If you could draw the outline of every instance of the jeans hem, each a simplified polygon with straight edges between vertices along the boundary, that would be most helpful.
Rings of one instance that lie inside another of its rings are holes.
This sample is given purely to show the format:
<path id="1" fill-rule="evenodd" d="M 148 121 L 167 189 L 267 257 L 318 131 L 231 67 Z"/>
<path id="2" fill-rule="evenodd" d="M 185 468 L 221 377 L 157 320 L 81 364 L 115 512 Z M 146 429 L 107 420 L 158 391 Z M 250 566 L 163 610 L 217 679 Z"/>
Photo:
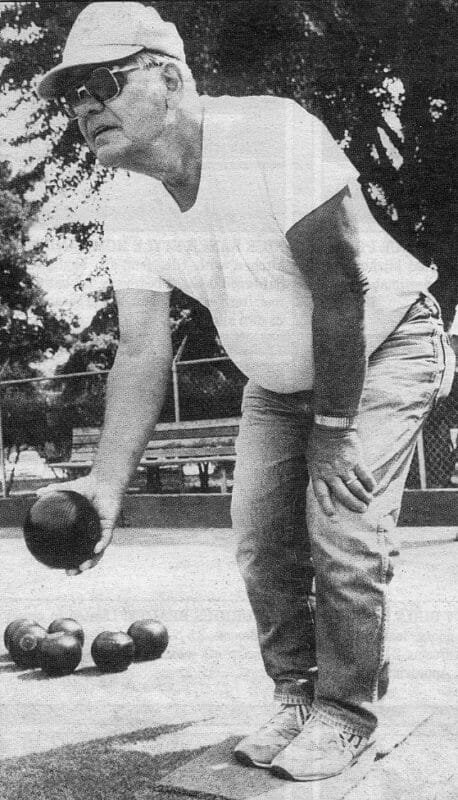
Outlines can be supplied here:
<path id="1" fill-rule="evenodd" d="M 274 693 L 274 700 L 284 704 L 301 705 L 306 705 L 310 707 L 313 702 L 314 694 L 314 688 L 317 672 L 316 667 L 309 670 L 309 678 L 306 679 L 288 680 L 276 683 Z"/>
<path id="2" fill-rule="evenodd" d="M 309 695 L 305 694 L 291 694 L 283 692 L 274 692 L 274 700 L 282 704 L 289 705 L 304 705 L 310 708 L 312 704 L 313 700 Z"/>
<path id="3" fill-rule="evenodd" d="M 364 724 L 358 716 L 342 709 L 341 711 L 334 707 L 318 702 L 314 702 L 311 710 L 314 717 L 326 724 L 339 728 L 343 733 L 354 734 L 368 738 L 373 734 L 377 726 L 375 722 L 374 726 L 368 723 Z"/>

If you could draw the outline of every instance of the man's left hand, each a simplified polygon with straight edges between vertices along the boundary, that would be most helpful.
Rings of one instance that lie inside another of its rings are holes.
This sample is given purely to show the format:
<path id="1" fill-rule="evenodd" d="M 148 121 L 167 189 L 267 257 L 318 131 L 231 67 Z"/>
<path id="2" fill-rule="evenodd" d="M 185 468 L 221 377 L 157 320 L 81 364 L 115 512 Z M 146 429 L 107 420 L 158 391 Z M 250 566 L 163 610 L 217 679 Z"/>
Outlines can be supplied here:
<path id="1" fill-rule="evenodd" d="M 309 442 L 307 454 L 308 469 L 316 497 L 324 513 L 332 517 L 335 513 L 334 499 L 338 501 L 350 510 L 364 514 L 370 503 L 377 484 L 365 464 L 360 438 L 356 430 L 325 429 L 314 425 Z"/>

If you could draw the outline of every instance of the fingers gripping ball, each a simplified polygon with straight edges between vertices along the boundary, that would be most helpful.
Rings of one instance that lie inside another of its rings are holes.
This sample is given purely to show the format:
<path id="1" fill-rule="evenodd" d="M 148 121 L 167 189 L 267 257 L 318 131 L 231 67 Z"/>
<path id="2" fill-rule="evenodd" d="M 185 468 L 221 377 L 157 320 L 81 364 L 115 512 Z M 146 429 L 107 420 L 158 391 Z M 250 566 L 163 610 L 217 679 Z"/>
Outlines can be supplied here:
<path id="1" fill-rule="evenodd" d="M 28 511 L 24 524 L 24 537 L 28 549 L 37 560 L 49 567 L 60 569 L 76 569 L 93 556 L 94 547 L 101 538 L 101 529 L 98 515 L 89 500 L 79 493 L 71 491 L 56 491 L 41 496 Z"/>
<path id="2" fill-rule="evenodd" d="M 132 623 L 128 630 L 128 635 L 132 637 L 135 647 L 135 661 L 153 660 L 160 658 L 168 646 L 169 639 L 167 630 L 163 623 L 156 619 L 143 619 Z"/>

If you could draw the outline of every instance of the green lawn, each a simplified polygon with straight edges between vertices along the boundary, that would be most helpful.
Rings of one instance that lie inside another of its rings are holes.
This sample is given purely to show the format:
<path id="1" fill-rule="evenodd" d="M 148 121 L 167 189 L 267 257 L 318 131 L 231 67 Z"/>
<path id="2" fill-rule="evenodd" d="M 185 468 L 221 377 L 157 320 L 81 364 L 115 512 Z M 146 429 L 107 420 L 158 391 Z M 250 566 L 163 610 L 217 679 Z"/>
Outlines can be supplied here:
<path id="1" fill-rule="evenodd" d="M 203 748 L 152 756 L 147 753 L 126 750 L 126 746 L 152 742 L 159 736 L 181 730 L 185 725 L 173 726 L 165 726 L 55 749 L 39 754 L 32 754 L 0 762 L 0 797 L 4 800 L 132 800 L 164 798 L 164 792 L 156 792 L 153 785 L 171 771 L 199 754 Z M 168 797 L 174 798 L 174 793 L 167 793 Z"/>
<path id="2" fill-rule="evenodd" d="M 0 800 L 149 800 L 175 798 L 173 791 L 155 790 L 153 785 L 207 747 L 252 730 L 271 712 L 271 683 L 265 676 L 258 651 L 254 623 L 234 561 L 235 544 L 231 530 L 157 531 L 123 529 L 97 568 L 75 579 L 38 565 L 30 556 L 17 529 L 0 536 L 0 568 L 3 588 L 0 627 L 19 616 L 33 616 L 44 626 L 57 616 L 75 616 L 85 628 L 86 638 L 82 663 L 72 676 L 49 679 L 39 671 L 19 670 L 5 654 L 0 655 L 1 706 L 0 751 Z M 458 605 L 456 577 L 458 546 L 440 541 L 437 545 L 410 548 L 401 555 L 393 588 L 392 685 L 387 704 L 392 708 L 424 706 L 447 707 L 456 695 L 458 630 L 454 622 Z M 171 643 L 160 660 L 132 665 L 126 672 L 112 675 L 99 673 L 91 661 L 89 644 L 102 629 L 126 630 L 133 620 L 154 615 L 167 624 Z"/>

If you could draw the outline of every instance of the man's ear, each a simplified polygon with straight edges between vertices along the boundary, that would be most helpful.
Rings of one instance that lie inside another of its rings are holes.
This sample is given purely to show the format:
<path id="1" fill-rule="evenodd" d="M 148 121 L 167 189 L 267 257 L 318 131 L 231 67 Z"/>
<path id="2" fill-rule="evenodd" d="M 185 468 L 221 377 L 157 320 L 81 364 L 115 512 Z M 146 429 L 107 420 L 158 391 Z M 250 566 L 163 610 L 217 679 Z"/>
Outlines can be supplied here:
<path id="1" fill-rule="evenodd" d="M 175 109 L 180 103 L 182 98 L 184 83 L 182 75 L 178 67 L 170 63 L 163 65 L 162 74 L 167 90 L 167 104 L 170 109 Z"/>

